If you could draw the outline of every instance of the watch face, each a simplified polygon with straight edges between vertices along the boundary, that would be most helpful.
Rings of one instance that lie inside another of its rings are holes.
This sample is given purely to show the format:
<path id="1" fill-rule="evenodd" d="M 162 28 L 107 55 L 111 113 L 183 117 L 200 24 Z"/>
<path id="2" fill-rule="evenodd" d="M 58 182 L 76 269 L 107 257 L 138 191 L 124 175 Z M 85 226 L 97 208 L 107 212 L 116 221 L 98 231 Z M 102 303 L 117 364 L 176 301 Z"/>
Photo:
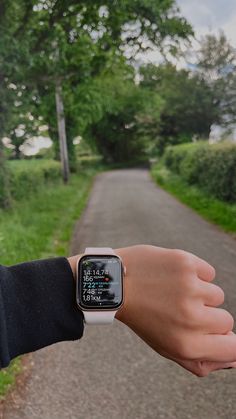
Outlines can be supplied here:
<path id="1" fill-rule="evenodd" d="M 122 264 L 120 259 L 116 256 L 84 256 L 79 260 L 78 275 L 79 277 L 77 283 L 77 301 L 80 306 L 85 309 L 99 309 L 106 308 L 108 309 L 117 308 L 121 305 L 123 297 L 122 274 Z"/>

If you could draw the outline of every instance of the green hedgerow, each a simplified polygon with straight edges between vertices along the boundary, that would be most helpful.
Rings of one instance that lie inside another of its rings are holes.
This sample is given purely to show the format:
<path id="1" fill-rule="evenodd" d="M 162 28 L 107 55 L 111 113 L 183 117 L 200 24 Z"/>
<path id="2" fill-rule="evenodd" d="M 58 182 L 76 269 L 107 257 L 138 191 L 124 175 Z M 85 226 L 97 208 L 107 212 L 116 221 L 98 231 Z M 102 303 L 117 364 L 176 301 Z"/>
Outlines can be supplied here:
<path id="1" fill-rule="evenodd" d="M 60 180 L 60 165 L 58 162 L 51 160 L 39 160 L 33 159 L 31 160 L 9 161 L 5 162 L 4 171 L 0 172 L 0 206 L 4 208 L 5 204 L 6 198 L 10 199 L 19 200 L 23 198 L 28 197 L 31 193 L 36 191 L 50 183 Z M 7 178 L 7 188 L 1 187 L 5 182 Z"/>
<path id="2" fill-rule="evenodd" d="M 168 168 L 175 173 L 181 176 L 187 183 L 199 186 L 208 193 L 221 200 L 228 202 L 236 202 L 236 145 L 229 143 L 223 143 L 211 145 L 201 142 L 192 144 L 180 145 L 168 147 L 163 157 L 163 161 Z"/>

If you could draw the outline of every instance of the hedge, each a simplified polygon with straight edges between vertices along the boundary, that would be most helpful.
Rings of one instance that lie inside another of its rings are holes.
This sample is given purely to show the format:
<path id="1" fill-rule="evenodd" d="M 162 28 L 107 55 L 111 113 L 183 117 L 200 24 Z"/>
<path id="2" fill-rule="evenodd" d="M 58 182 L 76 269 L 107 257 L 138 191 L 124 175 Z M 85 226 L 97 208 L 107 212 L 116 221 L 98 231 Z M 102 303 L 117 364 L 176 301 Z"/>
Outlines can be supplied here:
<path id="1" fill-rule="evenodd" d="M 4 192 L 4 188 L 0 188 L 0 204 L 4 202 L 5 198 L 4 194 L 8 194 L 12 199 L 19 200 L 22 198 L 26 198 L 29 194 L 33 193 L 40 188 L 43 187 L 49 183 L 59 180 L 60 176 L 60 165 L 58 162 L 51 160 L 35 160 L 6 161 L 6 168 L 7 172 L 5 175 L 7 178 L 7 184 L 8 188 Z M 1 178 L 3 175 L 1 172 Z"/>
<path id="2" fill-rule="evenodd" d="M 228 202 L 236 202 L 236 145 L 229 143 L 224 143 L 209 145 L 208 143 L 200 142 L 201 143 L 187 144 L 167 147 L 163 157 L 164 163 L 170 170 L 179 175 L 189 184 L 193 184 L 197 185 L 213 196 L 221 200 Z"/>

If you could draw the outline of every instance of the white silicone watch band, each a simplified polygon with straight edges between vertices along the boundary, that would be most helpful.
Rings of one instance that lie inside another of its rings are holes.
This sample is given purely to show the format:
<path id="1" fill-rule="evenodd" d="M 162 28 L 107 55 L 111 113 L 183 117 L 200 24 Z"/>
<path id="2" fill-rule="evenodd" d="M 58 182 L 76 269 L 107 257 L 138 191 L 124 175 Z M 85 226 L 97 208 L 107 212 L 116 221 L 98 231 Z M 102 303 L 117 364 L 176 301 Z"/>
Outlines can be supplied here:
<path id="1" fill-rule="evenodd" d="M 113 249 L 108 247 L 95 248 L 91 247 L 87 247 L 84 254 L 87 255 L 115 255 L 115 253 Z"/>
<path id="2" fill-rule="evenodd" d="M 117 311 L 111 310 L 113 311 L 106 310 L 108 311 L 94 311 L 90 310 L 92 311 L 83 311 L 85 323 L 89 325 L 96 324 L 109 324 L 113 322 L 116 312 Z M 85 255 L 115 255 L 114 249 L 110 248 L 94 248 L 90 247 L 85 249 Z"/>
<path id="3" fill-rule="evenodd" d="M 84 316 L 84 320 L 86 324 L 91 325 L 101 324 L 102 325 L 110 324 L 113 322 L 116 312 L 117 311 L 83 311 Z"/>

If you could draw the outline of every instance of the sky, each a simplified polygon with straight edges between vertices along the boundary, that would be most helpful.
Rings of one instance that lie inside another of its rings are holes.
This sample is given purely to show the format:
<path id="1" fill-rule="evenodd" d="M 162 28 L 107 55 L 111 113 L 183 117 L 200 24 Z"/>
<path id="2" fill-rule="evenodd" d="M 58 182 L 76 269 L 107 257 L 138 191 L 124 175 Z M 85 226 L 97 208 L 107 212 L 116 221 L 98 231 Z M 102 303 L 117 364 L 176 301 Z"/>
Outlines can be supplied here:
<path id="1" fill-rule="evenodd" d="M 177 3 L 181 10 L 181 14 L 191 23 L 194 29 L 196 38 L 198 39 L 205 34 L 210 32 L 215 34 L 219 33 L 219 29 L 223 29 L 228 39 L 233 47 L 236 48 L 236 0 L 176 0 Z M 213 141 L 222 134 L 220 127 L 215 127 L 211 134 L 211 137 Z M 231 140 L 233 135 L 234 142 L 236 140 L 236 128 L 230 136 Z"/>
<path id="2" fill-rule="evenodd" d="M 180 14 L 185 17 L 192 26 L 194 30 L 196 39 L 201 41 L 201 36 L 212 33 L 217 35 L 222 28 L 232 46 L 236 48 L 236 0 L 175 0 L 180 9 Z M 162 56 L 156 49 L 147 53 L 142 53 L 137 57 L 140 61 L 141 64 L 150 62 L 159 64 L 162 60 Z M 182 67 L 186 66 L 184 59 L 180 59 L 178 63 L 174 61 L 177 66 Z M 192 41 L 192 45 L 196 49 L 199 45 L 197 41 Z"/>
<path id="3" fill-rule="evenodd" d="M 236 48 L 236 0 L 177 0 L 177 3 L 181 10 L 181 14 L 191 23 L 195 31 L 197 38 L 209 32 L 216 33 L 221 29 L 223 29 L 227 37 L 233 46 Z"/>

